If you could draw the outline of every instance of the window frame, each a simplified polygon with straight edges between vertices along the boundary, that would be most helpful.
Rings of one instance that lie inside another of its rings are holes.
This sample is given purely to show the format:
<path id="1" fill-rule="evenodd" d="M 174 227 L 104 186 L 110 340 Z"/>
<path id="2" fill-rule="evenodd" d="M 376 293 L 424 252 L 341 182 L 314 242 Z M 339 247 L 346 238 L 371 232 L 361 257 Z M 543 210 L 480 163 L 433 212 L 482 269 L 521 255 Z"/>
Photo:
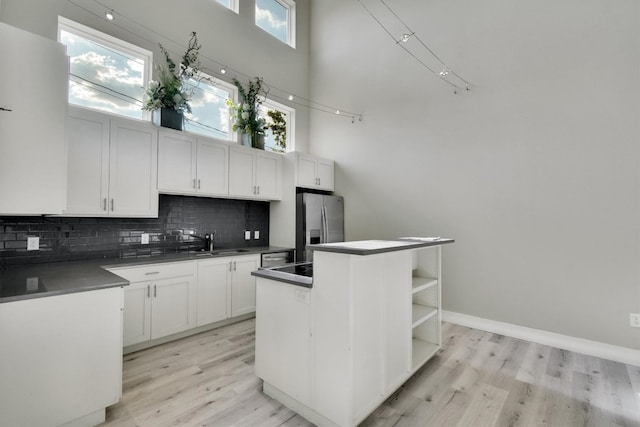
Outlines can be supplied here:
<path id="1" fill-rule="evenodd" d="M 116 51 L 120 51 L 128 55 L 139 57 L 144 60 L 142 90 L 141 95 L 144 95 L 144 91 L 152 77 L 153 65 L 153 53 L 149 50 L 112 36 L 71 20 L 62 16 L 58 16 L 57 40 L 60 42 L 61 36 L 61 32 L 64 31 L 86 39 Z M 117 115 L 119 117 L 125 117 L 131 119 L 135 118 L 117 113 L 118 112 L 107 111 L 83 105 L 73 104 L 69 104 L 75 107 Z M 142 113 L 140 120 L 151 121 L 151 112 L 147 111 L 141 109 Z M 140 100 L 144 103 L 144 97 Z M 69 76 L 71 77 L 70 69 Z"/>
<path id="2" fill-rule="evenodd" d="M 270 98 L 268 98 L 261 102 L 261 106 L 265 107 L 268 110 L 277 110 L 282 112 L 286 114 L 287 118 L 287 126 L 286 132 L 287 136 L 286 147 L 284 154 L 290 152 L 295 151 L 295 109 L 289 106 L 276 101 Z M 273 151 L 267 151 L 271 152 L 277 153 Z"/>
<path id="3" fill-rule="evenodd" d="M 239 14 L 239 0 L 229 0 L 230 4 L 228 8 L 225 4 L 223 4 L 218 0 L 214 0 L 215 2 L 216 3 L 223 7 L 236 13 L 237 14 Z"/>
<path id="4" fill-rule="evenodd" d="M 257 0 L 254 0 L 254 22 L 255 26 L 269 34 L 273 37 L 294 49 L 296 48 L 296 5 L 295 0 L 271 0 L 279 4 L 283 7 L 288 10 L 287 17 L 287 41 L 283 41 L 272 33 L 265 29 L 261 27 L 257 24 L 257 15 L 255 12 L 257 8 Z"/>
<path id="5" fill-rule="evenodd" d="M 238 89 L 235 85 L 224 80 L 217 78 L 206 73 L 200 70 L 198 77 L 205 81 L 210 81 L 230 92 L 230 98 L 233 102 L 237 102 L 238 98 L 239 98 Z M 207 138 L 212 138 L 217 139 L 223 141 L 233 142 L 237 142 L 238 138 L 237 136 L 237 132 L 232 131 L 232 118 L 230 113 L 228 119 L 228 123 L 229 135 L 227 139 L 222 138 L 195 132 L 192 130 L 184 130 L 191 134 L 196 135 Z"/>

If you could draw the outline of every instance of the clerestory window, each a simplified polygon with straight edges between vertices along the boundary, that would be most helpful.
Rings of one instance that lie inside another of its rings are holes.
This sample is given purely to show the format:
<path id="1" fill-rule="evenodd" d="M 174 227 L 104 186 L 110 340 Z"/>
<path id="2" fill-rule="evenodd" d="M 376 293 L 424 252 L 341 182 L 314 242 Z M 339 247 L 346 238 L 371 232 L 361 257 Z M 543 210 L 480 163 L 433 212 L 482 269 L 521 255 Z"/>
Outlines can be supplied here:
<path id="1" fill-rule="evenodd" d="M 295 20 L 296 13 L 295 2 L 292 0 L 255 0 L 255 24 L 259 27 L 278 39 L 292 47 L 295 48 Z"/>
<path id="2" fill-rule="evenodd" d="M 142 110 L 144 90 L 151 76 L 152 60 L 152 52 L 59 16 L 58 25 L 58 41 L 67 46 L 67 53 L 70 59 L 69 82 L 69 103 L 76 105 L 134 118 L 142 119 L 149 118 L 148 113 Z"/>

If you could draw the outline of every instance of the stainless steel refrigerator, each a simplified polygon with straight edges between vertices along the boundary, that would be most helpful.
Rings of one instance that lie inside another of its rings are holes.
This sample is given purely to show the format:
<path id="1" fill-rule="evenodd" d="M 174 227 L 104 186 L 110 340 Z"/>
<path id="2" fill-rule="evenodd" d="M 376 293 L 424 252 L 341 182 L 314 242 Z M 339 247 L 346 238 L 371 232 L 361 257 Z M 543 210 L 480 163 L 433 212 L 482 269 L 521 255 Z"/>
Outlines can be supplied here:
<path id="1" fill-rule="evenodd" d="M 306 250 L 306 246 L 312 244 L 339 242 L 344 241 L 344 204 L 343 197 L 339 196 L 327 195 L 311 193 L 297 193 L 296 216 L 296 262 L 308 261 L 312 261 L 312 251 Z"/>

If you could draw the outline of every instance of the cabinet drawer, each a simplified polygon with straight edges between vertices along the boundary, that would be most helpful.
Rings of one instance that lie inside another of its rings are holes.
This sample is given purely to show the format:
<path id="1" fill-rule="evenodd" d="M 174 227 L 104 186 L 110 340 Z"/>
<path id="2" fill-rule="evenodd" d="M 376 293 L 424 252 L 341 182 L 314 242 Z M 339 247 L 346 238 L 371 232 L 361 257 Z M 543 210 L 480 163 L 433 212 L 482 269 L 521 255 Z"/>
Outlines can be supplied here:
<path id="1" fill-rule="evenodd" d="M 153 264 L 142 266 L 114 268 L 108 268 L 107 270 L 122 277 L 131 282 L 137 282 L 164 279 L 168 278 L 186 276 L 191 276 L 195 274 L 195 261 L 188 261 L 186 262 L 180 262 L 160 264 Z"/>

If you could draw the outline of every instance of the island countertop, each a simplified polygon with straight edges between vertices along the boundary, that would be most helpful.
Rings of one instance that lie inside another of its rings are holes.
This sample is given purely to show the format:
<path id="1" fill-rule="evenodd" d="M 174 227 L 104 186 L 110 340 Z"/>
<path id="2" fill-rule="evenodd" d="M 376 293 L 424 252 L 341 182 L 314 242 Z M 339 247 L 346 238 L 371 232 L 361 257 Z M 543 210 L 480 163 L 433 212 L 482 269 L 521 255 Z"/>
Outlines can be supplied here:
<path id="1" fill-rule="evenodd" d="M 107 258 L 90 260 L 46 263 L 6 267 L 0 268 L 0 303 L 4 303 L 37 298 L 116 287 L 127 286 L 129 282 L 121 277 L 106 270 L 110 267 L 120 267 L 161 263 L 187 261 L 210 258 L 236 256 L 275 252 L 292 249 L 271 246 L 236 249 L 221 249 L 211 252 L 180 252 L 151 256 L 124 258 Z"/>
<path id="2" fill-rule="evenodd" d="M 315 251 L 320 251 L 340 253 L 363 256 L 410 249 L 415 249 L 424 247 L 441 245 L 455 242 L 455 239 L 436 237 L 407 237 L 393 240 L 366 240 L 346 242 L 326 243 L 323 244 L 309 245 L 308 249 Z"/>

